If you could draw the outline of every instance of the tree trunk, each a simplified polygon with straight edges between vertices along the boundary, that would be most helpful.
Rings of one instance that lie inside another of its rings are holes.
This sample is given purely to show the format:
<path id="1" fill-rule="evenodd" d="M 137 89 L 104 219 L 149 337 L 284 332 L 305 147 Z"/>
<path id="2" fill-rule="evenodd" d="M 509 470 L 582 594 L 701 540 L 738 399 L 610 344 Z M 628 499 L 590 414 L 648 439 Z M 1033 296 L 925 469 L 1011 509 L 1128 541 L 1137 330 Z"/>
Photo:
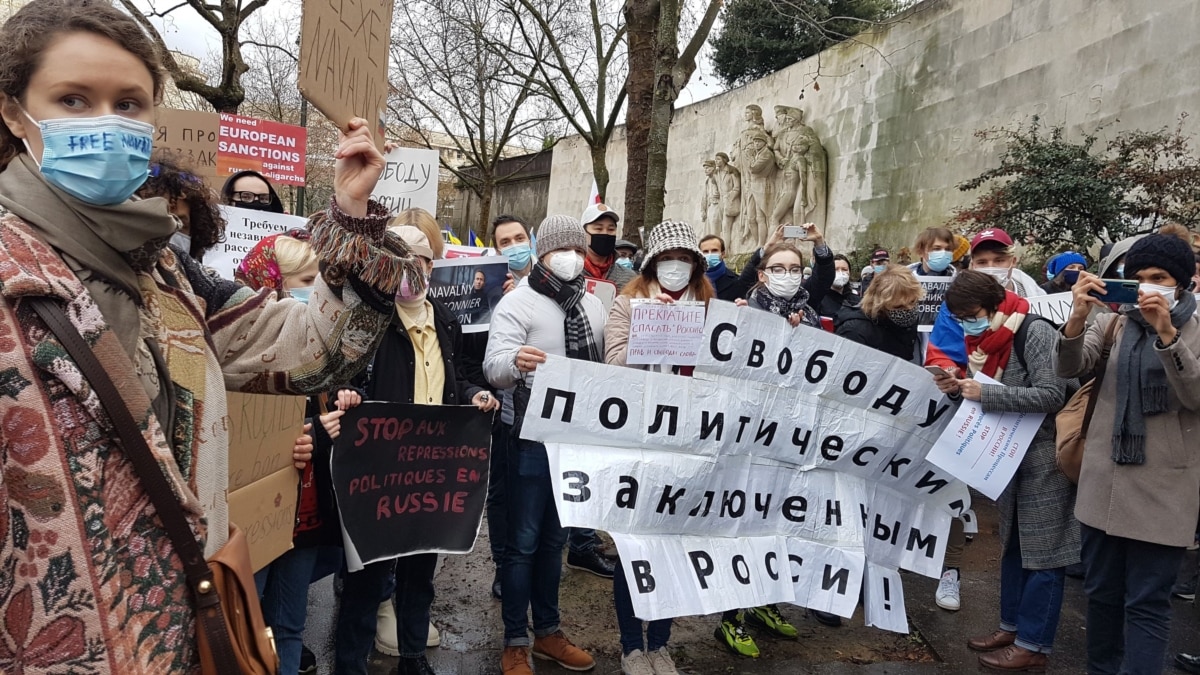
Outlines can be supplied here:
<path id="1" fill-rule="evenodd" d="M 607 197 L 607 189 L 609 181 L 609 174 L 606 163 L 606 155 L 607 151 L 606 144 L 590 147 L 594 178 L 601 201 L 606 201 Z"/>
<path id="2" fill-rule="evenodd" d="M 626 116 L 627 174 L 623 220 L 623 236 L 641 245 L 639 229 L 645 222 L 645 214 L 649 142 L 655 85 L 655 35 L 658 13 L 657 3 L 629 0 L 625 6 L 628 46 L 628 74 L 626 85 L 628 103 Z"/>
<path id="3" fill-rule="evenodd" d="M 491 204 L 493 199 L 495 188 L 495 180 L 493 175 L 486 175 L 483 180 L 483 184 L 479 194 L 480 198 L 480 206 L 474 231 L 481 240 L 486 240 L 490 220 Z M 474 241 L 467 241 L 467 237 L 468 233 L 464 232 L 462 238 L 466 245 L 474 246 Z"/>

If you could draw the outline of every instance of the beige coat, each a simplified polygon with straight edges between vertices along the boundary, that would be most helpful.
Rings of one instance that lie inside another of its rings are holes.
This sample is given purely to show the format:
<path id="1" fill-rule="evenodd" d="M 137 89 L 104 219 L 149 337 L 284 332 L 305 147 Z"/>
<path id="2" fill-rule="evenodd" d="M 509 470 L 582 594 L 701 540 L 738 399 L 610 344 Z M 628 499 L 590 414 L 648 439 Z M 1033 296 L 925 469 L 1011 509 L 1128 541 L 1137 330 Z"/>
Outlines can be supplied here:
<path id="1" fill-rule="evenodd" d="M 1087 438 L 1076 503 L 1076 518 L 1082 523 L 1115 536 L 1175 547 L 1187 546 L 1193 541 L 1200 498 L 1200 384 L 1200 320 L 1193 316 L 1181 329 L 1180 339 L 1167 349 L 1158 351 L 1168 378 L 1170 393 L 1169 412 L 1146 418 L 1146 462 L 1141 465 L 1118 465 L 1112 461 L 1111 439 L 1116 411 L 1117 364 L 1123 329 L 1118 328 Z M 1070 339 L 1060 336 L 1057 349 L 1057 375 L 1076 378 L 1090 373 L 1098 360 L 1108 323 L 1118 318 L 1116 314 L 1104 314 L 1080 336 Z"/>

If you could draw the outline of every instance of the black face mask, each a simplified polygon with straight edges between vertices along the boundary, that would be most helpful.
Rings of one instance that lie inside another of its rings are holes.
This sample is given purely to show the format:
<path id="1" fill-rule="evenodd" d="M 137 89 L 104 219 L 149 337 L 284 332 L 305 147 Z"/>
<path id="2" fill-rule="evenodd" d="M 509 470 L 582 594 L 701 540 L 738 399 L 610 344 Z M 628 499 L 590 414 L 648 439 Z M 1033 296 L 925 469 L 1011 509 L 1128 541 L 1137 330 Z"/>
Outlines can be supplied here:
<path id="1" fill-rule="evenodd" d="M 589 248 L 597 255 L 603 257 L 608 257 L 614 254 L 617 240 L 616 235 L 590 234 L 590 241 Z"/>
<path id="2" fill-rule="evenodd" d="M 251 210 L 269 212 L 274 211 L 272 204 L 264 204 L 258 201 L 248 202 L 235 201 L 231 201 L 231 205 L 235 207 Z"/>

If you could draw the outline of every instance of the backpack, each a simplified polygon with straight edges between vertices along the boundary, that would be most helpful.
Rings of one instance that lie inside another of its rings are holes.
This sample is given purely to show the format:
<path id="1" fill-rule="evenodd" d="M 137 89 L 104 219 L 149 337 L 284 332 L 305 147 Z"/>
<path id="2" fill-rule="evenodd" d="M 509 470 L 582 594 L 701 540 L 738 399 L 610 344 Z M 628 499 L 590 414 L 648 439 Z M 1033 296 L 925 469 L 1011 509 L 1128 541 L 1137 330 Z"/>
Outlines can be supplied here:
<path id="1" fill-rule="evenodd" d="M 1028 315 L 1014 335 L 1013 350 L 1027 375 L 1031 375 L 1030 371 L 1024 357 L 1024 353 L 1028 337 L 1028 326 L 1041 321 L 1049 324 L 1057 329 L 1057 324 L 1043 317 L 1036 315 Z M 1072 378 L 1067 380 L 1068 386 L 1065 397 L 1069 401 L 1074 394 L 1078 391 L 1081 385 L 1080 380 Z"/>

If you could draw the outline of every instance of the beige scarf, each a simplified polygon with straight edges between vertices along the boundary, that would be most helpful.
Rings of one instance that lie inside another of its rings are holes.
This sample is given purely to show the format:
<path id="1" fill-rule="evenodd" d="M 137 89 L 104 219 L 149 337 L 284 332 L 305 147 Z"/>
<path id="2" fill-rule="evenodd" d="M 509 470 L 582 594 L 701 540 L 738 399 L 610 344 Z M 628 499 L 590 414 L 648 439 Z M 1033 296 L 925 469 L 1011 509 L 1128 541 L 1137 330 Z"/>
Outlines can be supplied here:
<path id="1" fill-rule="evenodd" d="M 162 392 L 152 355 L 141 336 L 155 332 L 142 330 L 142 298 L 137 273 L 152 271 L 158 255 L 176 229 L 165 199 L 157 198 L 125 202 L 114 206 L 96 206 L 80 201 L 49 184 L 41 174 L 36 163 L 23 152 L 0 172 L 0 205 L 21 218 L 58 252 L 84 285 L 140 373 L 153 376 L 142 378 L 152 401 L 159 402 Z"/>

